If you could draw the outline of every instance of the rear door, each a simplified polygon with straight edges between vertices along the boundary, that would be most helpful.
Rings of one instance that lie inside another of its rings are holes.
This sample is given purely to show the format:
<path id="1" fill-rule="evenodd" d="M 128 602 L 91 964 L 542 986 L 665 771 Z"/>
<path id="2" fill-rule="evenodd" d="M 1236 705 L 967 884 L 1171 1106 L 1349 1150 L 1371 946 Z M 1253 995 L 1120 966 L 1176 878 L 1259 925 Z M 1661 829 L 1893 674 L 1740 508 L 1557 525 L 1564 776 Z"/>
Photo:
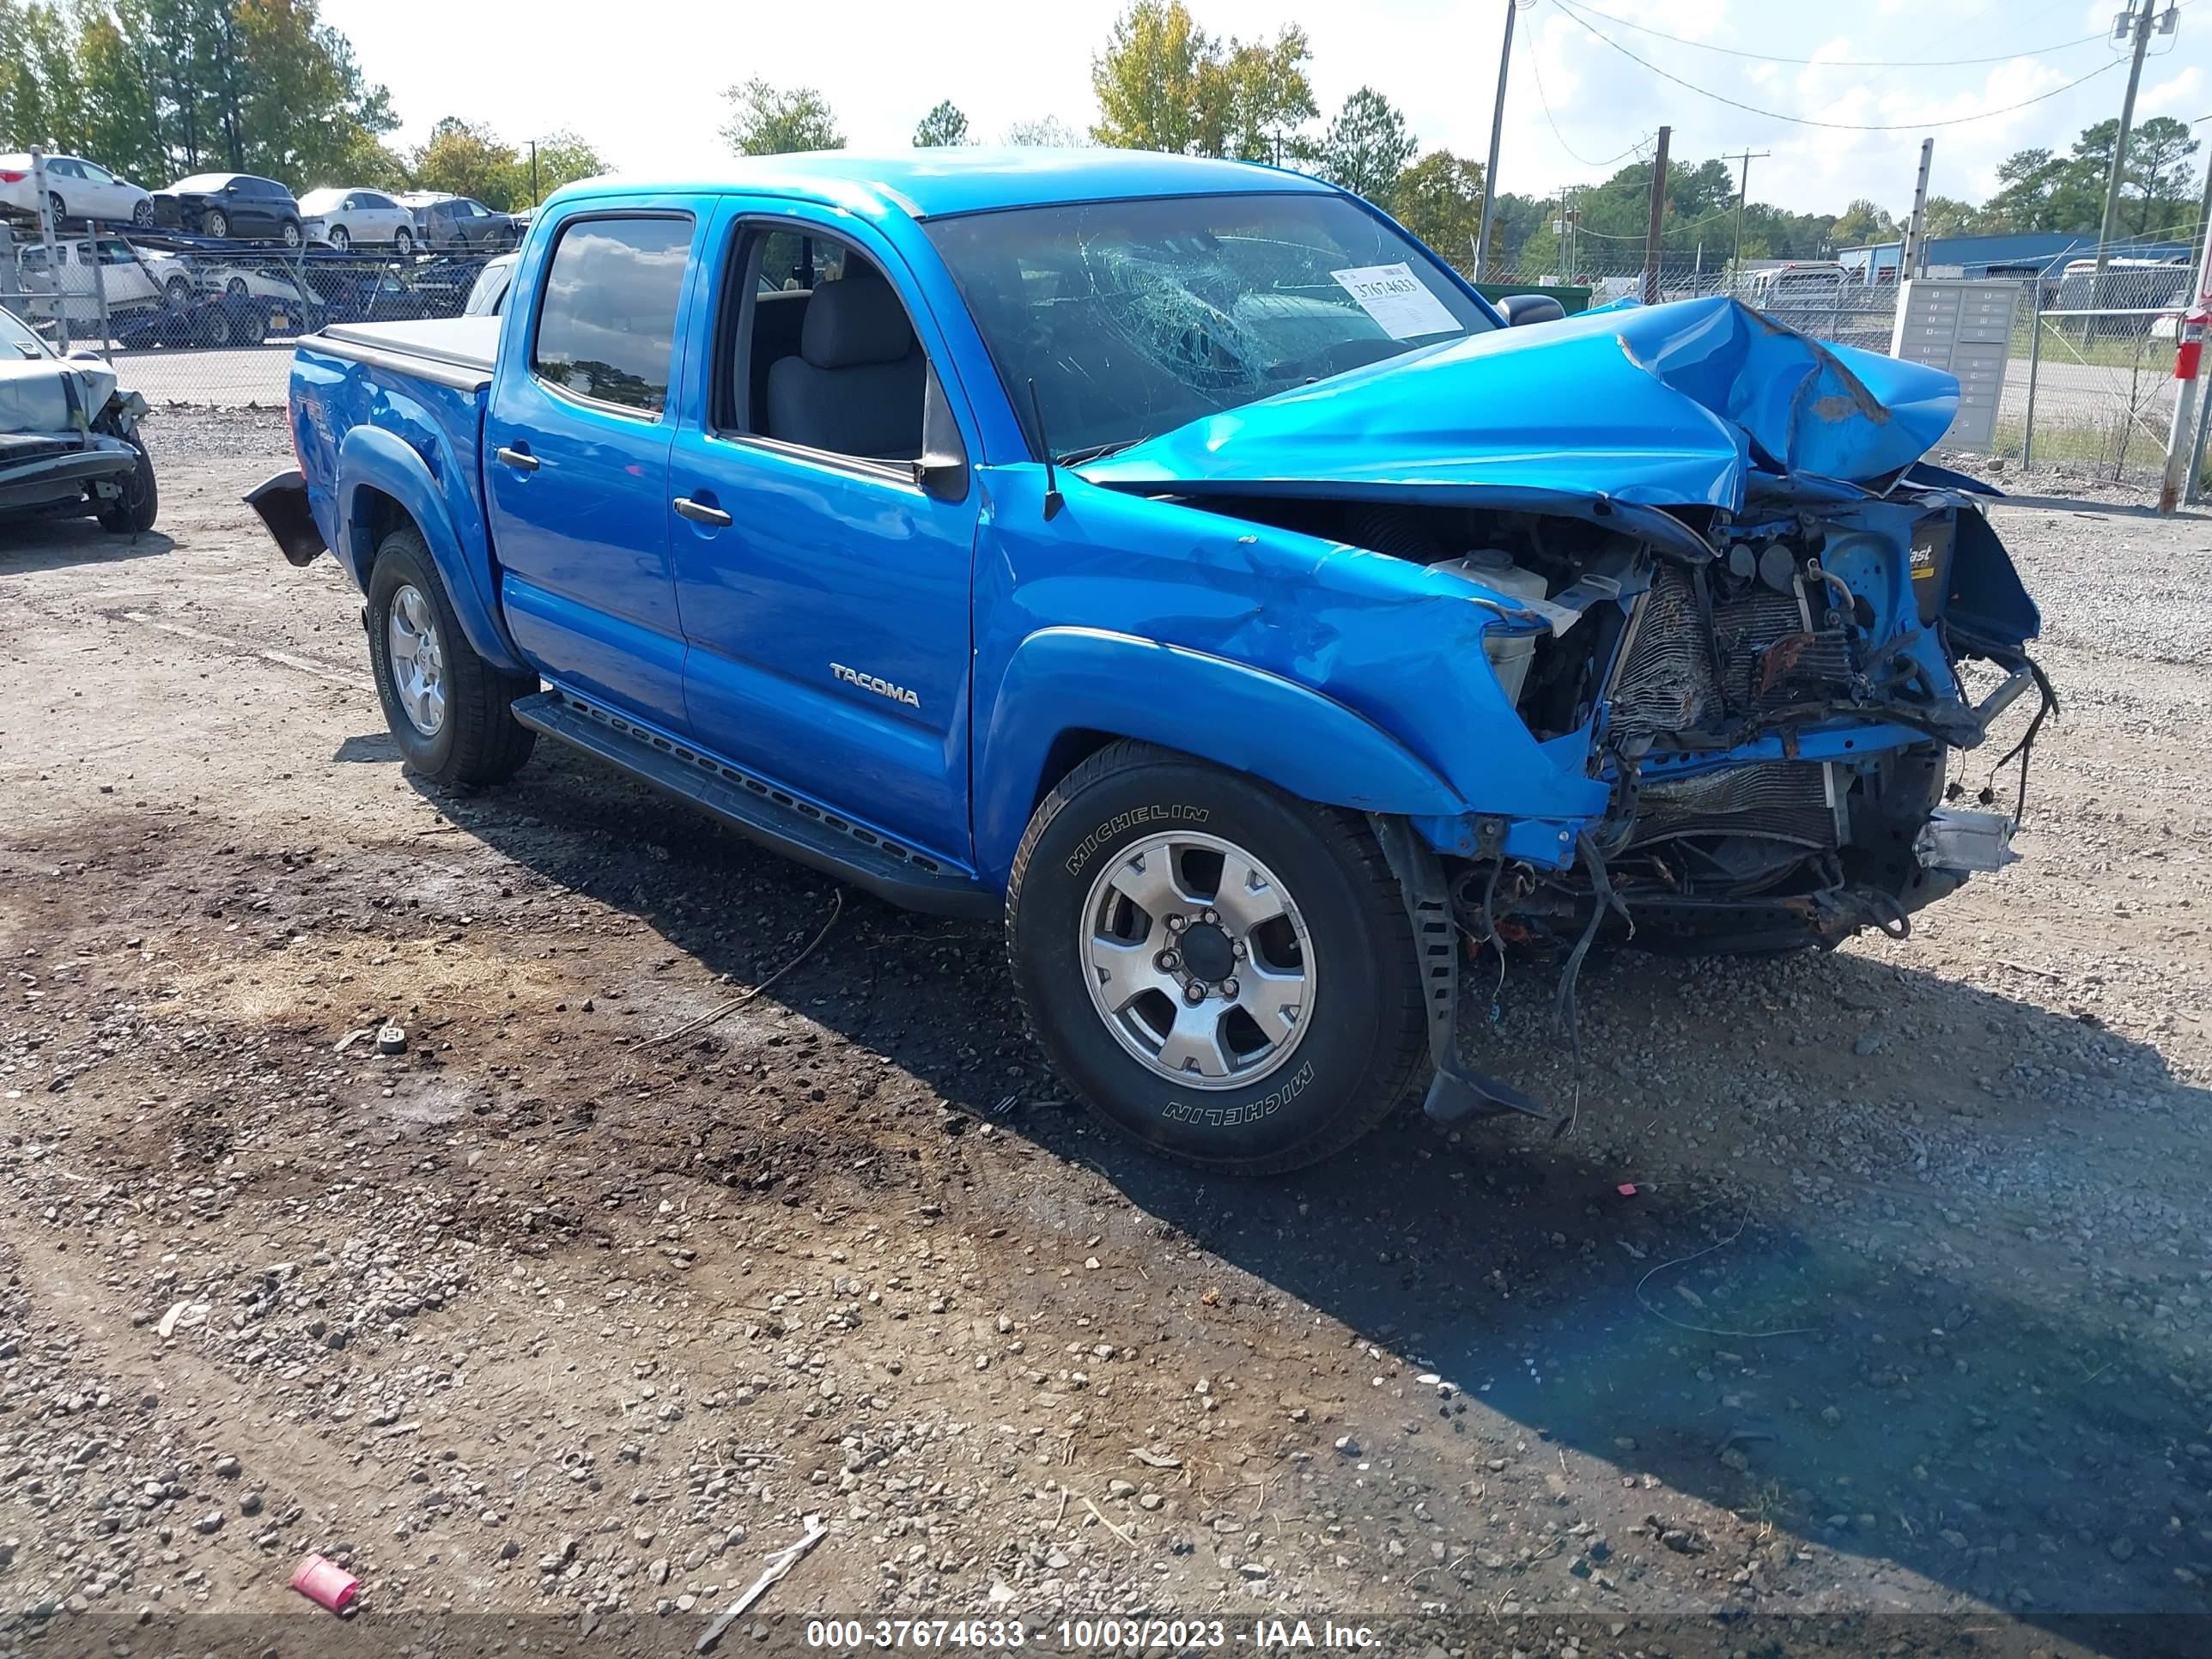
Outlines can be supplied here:
<path id="1" fill-rule="evenodd" d="M 517 643 L 549 677 L 675 731 L 683 728 L 682 640 L 670 563 L 667 474 L 689 257 L 709 199 L 666 195 L 643 205 L 572 211 L 517 276 L 516 311 L 505 325 L 485 426 L 483 465 L 506 612 Z"/>
<path id="2" fill-rule="evenodd" d="M 968 795 L 971 562 L 981 493 L 957 466 L 958 489 L 923 489 L 915 475 L 943 341 L 893 247 L 847 215 L 793 204 L 787 211 L 733 219 L 696 282 L 692 361 L 714 366 L 687 390 L 670 471 L 668 518 L 678 597 L 687 640 L 686 697 L 696 740 L 766 777 L 920 848 L 966 864 L 972 860 Z M 842 307 L 838 329 L 806 331 L 805 316 L 834 285 L 888 284 L 863 316 Z M 939 387 L 932 449 L 979 453 L 964 407 Z"/>

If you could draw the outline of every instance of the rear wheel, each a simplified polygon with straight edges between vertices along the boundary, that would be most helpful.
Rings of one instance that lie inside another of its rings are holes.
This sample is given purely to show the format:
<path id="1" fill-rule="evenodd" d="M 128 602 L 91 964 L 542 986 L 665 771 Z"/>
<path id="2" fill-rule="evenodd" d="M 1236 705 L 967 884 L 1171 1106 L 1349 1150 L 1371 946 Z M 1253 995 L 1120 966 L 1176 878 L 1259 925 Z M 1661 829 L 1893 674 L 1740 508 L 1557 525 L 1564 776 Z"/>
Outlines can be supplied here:
<path id="1" fill-rule="evenodd" d="M 1363 820 L 1295 799 L 1252 779 L 1141 744 L 1120 743 L 1086 761 L 1048 795 L 1025 832 L 1009 884 L 1008 937 L 1012 970 L 1030 1025 L 1059 1073 L 1108 1124 L 1149 1147 L 1201 1167 L 1244 1173 L 1275 1173 L 1316 1163 L 1346 1147 L 1376 1124 L 1401 1098 L 1425 1055 L 1423 1009 L 1409 922 L 1395 884 Z"/>
<path id="2" fill-rule="evenodd" d="M 414 245 L 414 239 L 410 230 L 404 227 L 396 230 L 394 240 L 396 251 L 403 258 L 412 254 Z"/>
<path id="3" fill-rule="evenodd" d="M 155 213 L 150 199 L 143 199 L 134 204 L 132 213 L 132 224 L 141 228 L 152 228 L 155 222 Z"/>
<path id="4" fill-rule="evenodd" d="M 52 220 L 53 218 L 58 229 L 61 222 L 66 217 L 67 210 L 62 196 L 58 192 L 50 192 L 49 200 Z"/>
<path id="5" fill-rule="evenodd" d="M 536 733 L 514 718 L 512 703 L 538 690 L 535 676 L 510 674 L 486 661 L 469 646 L 424 541 L 412 528 L 392 532 L 378 547 L 368 588 L 368 635 L 374 676 L 391 731 L 410 769 L 440 782 L 483 784 L 503 781 L 522 768 L 533 750 Z"/>
<path id="6" fill-rule="evenodd" d="M 280 227 L 280 240 L 286 247 L 292 249 L 301 247 L 304 238 L 301 226 L 297 220 L 286 219 Z"/>
<path id="7" fill-rule="evenodd" d="M 136 469 L 125 483 L 121 495 L 101 507 L 97 516 L 103 528 L 113 533 L 141 534 L 152 530 L 157 519 L 159 501 L 158 489 L 153 462 L 142 436 L 134 431 L 128 439 L 138 456 Z"/>

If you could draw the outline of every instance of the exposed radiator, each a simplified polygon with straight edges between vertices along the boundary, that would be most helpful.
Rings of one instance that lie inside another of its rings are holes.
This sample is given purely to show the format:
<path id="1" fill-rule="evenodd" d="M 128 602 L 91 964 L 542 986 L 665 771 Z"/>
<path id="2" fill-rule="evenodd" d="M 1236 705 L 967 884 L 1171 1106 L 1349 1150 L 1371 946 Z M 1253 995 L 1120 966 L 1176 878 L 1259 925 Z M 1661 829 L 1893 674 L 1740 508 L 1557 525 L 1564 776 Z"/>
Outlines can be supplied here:
<path id="1" fill-rule="evenodd" d="M 1641 846 L 1691 834 L 1741 834 L 1777 837 L 1814 848 L 1832 848 L 1838 836 L 1835 816 L 1827 801 L 1823 764 L 1811 762 L 1776 762 L 1749 765 L 1678 781 L 1646 785 L 1638 795 L 1636 826 L 1630 845 Z"/>
<path id="2" fill-rule="evenodd" d="M 1725 716 L 1811 695 L 1850 675 L 1850 643 L 1842 630 L 1808 634 L 1797 599 L 1762 586 L 1714 606 L 1712 633 L 1722 663 L 1717 674 L 1690 576 L 1673 566 L 1658 570 L 1613 694 L 1613 732 L 1626 738 L 1686 731 L 1721 724 Z"/>

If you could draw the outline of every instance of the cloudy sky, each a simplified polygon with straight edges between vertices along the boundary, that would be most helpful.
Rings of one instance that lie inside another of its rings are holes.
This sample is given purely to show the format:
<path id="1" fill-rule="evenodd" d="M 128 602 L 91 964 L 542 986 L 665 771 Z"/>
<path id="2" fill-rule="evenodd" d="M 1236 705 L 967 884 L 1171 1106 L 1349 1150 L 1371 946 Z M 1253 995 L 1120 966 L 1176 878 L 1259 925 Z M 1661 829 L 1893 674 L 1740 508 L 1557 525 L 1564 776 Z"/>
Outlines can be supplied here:
<path id="1" fill-rule="evenodd" d="M 2108 36 L 2119 0 L 1539 0 L 1519 11 L 1501 170 L 1504 188 L 1532 193 L 1601 179 L 1663 121 L 1673 126 L 1673 155 L 1694 161 L 1747 147 L 1773 153 L 1752 165 L 1753 197 L 1808 211 L 1833 211 L 1862 195 L 1900 211 L 1909 205 L 1920 137 L 1935 136 L 1935 191 L 1979 200 L 2003 155 L 2031 144 L 2064 149 L 2082 127 L 2118 113 L 2126 73 Z M 855 149 L 903 149 L 920 115 L 943 97 L 962 107 L 978 138 L 998 139 L 1011 123 L 1052 115 L 1080 130 L 1094 115 L 1088 72 L 1121 0 L 957 0 L 936 9 L 883 0 L 729 5 L 678 0 L 542 0 L 524 10 L 444 0 L 325 0 L 325 16 L 352 38 L 368 74 L 391 87 L 410 143 L 447 112 L 487 121 L 512 140 L 570 126 L 626 171 L 681 174 L 712 170 L 728 84 L 754 76 L 820 89 Z M 1314 43 L 1313 81 L 1325 115 L 1356 87 L 1370 83 L 1401 106 L 1421 142 L 1480 157 L 1486 149 L 1504 0 L 1187 0 L 1202 26 L 1217 35 L 1264 39 L 1288 15 L 1304 22 Z M 2138 111 L 2192 120 L 2212 112 L 2212 4 L 2183 4 L 2178 36 L 2154 40 Z M 1758 109 L 1891 132 L 1812 128 L 1717 102 L 1655 71 Z M 1921 125 L 2007 109 L 2101 70 L 2092 80 L 2026 107 L 1957 125 Z M 1574 21 L 1568 6 L 1650 66 L 1639 65 Z M 1927 68 L 1894 65 L 1969 58 L 1995 60 Z"/>

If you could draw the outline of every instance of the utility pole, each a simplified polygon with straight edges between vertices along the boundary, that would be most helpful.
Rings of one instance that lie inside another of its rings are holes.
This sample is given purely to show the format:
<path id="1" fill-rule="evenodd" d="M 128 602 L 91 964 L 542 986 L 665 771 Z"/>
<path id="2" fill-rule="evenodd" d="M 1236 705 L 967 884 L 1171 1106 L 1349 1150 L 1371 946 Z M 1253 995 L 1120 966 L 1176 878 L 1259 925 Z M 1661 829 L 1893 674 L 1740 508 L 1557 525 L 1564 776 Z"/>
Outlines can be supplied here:
<path id="1" fill-rule="evenodd" d="M 2208 165 L 2204 193 L 2200 210 L 2200 250 L 2197 264 L 2194 301 L 2178 325 L 2175 396 L 2157 511 L 2160 516 L 2172 516 L 2185 491 L 2192 499 L 2196 493 L 2200 436 L 2197 406 L 2201 392 L 2200 367 L 2203 343 L 2209 319 L 2212 319 L 2212 165 Z"/>
<path id="2" fill-rule="evenodd" d="M 1899 259 L 1899 282 L 1919 277 L 1925 263 L 1925 207 L 1934 140 L 1931 137 L 1923 140 L 1911 210 Z"/>
<path id="3" fill-rule="evenodd" d="M 1741 280 L 1741 248 L 1747 196 L 1748 163 L 1751 159 L 1766 159 L 1771 152 L 1751 152 L 1747 149 L 1734 158 L 1724 156 L 1721 159 L 1738 159 L 1741 165 L 1739 193 L 1735 232 L 1735 246 L 1730 274 L 1731 282 Z"/>
<path id="4" fill-rule="evenodd" d="M 2115 22 L 2114 39 L 2132 36 L 2132 58 L 2117 132 L 2095 257 L 2090 304 L 2093 308 L 2101 304 L 2103 284 L 2110 248 L 2117 226 L 2118 210 L 2140 78 L 2153 26 L 2157 0 L 2128 0 L 2128 10 Z M 2170 3 L 2164 20 L 2158 25 L 2161 33 L 2172 33 L 2178 25 L 2178 9 Z"/>
<path id="5" fill-rule="evenodd" d="M 1506 0 L 1504 27 L 1480 213 L 1474 256 L 1474 279 L 1480 283 L 1485 275 L 1497 190 L 1498 170 L 1511 48 L 1518 0 Z"/>
<path id="6" fill-rule="evenodd" d="M 535 206 L 539 199 L 538 158 L 538 143 L 534 138 L 529 141 L 532 204 Z"/>
<path id="7" fill-rule="evenodd" d="M 1658 303 L 1660 290 L 1659 271 L 1663 216 L 1668 176 L 1668 161 L 1671 127 L 1663 125 L 1657 129 L 1656 155 L 1654 160 L 1649 221 L 1646 240 L 1643 297 L 1646 305 Z"/>

